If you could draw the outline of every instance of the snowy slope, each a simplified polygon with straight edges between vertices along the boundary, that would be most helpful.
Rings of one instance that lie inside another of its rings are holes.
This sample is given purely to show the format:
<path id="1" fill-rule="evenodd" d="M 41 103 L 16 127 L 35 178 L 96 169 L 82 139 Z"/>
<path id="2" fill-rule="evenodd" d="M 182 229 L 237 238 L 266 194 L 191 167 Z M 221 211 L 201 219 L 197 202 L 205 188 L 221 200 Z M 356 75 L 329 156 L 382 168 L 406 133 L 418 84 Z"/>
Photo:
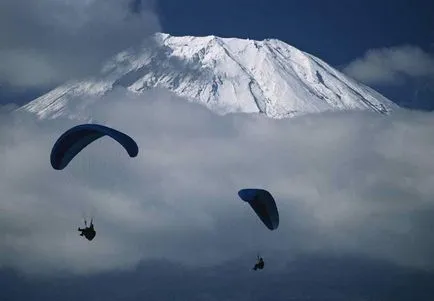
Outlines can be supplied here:
<path id="1" fill-rule="evenodd" d="M 145 40 L 141 48 L 127 50 L 119 54 L 106 64 L 99 74 L 93 78 L 67 83 L 38 98 L 21 108 L 37 114 L 41 118 L 55 118 L 59 116 L 67 116 L 71 118 L 82 116 L 90 101 L 95 101 L 116 86 L 122 86 L 137 93 L 154 87 L 165 88 L 191 101 L 200 103 L 221 114 L 233 112 L 262 113 L 274 118 L 281 118 L 332 110 L 370 110 L 382 113 L 387 113 L 397 106 L 391 101 L 368 87 L 353 80 L 330 66 L 318 58 L 297 49 L 279 40 L 269 39 L 258 41 L 233 38 L 221 38 L 213 36 L 201 37 L 186 36 L 177 38 L 161 32 Z"/>

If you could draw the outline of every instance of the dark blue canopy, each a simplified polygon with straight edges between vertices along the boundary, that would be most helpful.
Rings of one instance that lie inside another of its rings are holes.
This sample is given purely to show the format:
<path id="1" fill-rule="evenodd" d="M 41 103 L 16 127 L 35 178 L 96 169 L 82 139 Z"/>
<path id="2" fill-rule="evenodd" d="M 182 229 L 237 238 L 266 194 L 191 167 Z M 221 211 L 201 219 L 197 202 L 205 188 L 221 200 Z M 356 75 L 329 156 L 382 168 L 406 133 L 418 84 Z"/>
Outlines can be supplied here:
<path id="1" fill-rule="evenodd" d="M 128 153 L 130 157 L 136 157 L 138 153 L 138 146 L 132 138 L 125 134 L 114 129 L 102 125 L 94 124 L 83 124 L 74 127 L 62 134 L 53 146 L 50 158 L 52 167 L 57 170 L 64 169 L 77 154 L 88 145 L 94 141 L 106 135 L 111 137 L 123 146 Z"/>
<path id="2" fill-rule="evenodd" d="M 277 229 L 279 222 L 279 216 L 276 204 L 272 196 L 268 191 L 261 189 L 243 189 L 238 192 L 239 197 L 243 200 L 250 204 L 250 205 L 264 224 L 271 230 Z"/>

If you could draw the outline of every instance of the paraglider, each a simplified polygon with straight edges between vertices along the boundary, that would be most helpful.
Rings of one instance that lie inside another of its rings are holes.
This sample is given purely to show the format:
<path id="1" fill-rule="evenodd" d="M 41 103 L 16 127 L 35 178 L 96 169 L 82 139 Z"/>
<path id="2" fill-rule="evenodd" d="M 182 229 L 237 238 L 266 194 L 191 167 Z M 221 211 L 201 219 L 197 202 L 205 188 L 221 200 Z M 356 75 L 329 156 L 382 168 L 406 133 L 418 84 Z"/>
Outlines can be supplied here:
<path id="1" fill-rule="evenodd" d="M 96 232 L 94 228 L 93 221 L 91 218 L 91 222 L 89 227 L 87 227 L 87 223 L 85 219 L 85 228 L 78 228 L 78 231 L 81 231 L 80 236 L 83 236 L 90 241 L 92 241 L 96 235 Z"/>
<path id="2" fill-rule="evenodd" d="M 265 225 L 268 229 L 273 230 L 277 229 L 279 224 L 279 215 L 276 204 L 272 196 L 268 191 L 261 189 L 243 189 L 238 192 L 239 197 L 250 205 L 260 219 Z"/>
<path id="3" fill-rule="evenodd" d="M 130 157 L 136 157 L 138 154 L 138 144 L 129 136 L 112 128 L 97 124 L 82 124 L 71 128 L 62 134 L 55 143 L 52 149 L 50 157 L 51 166 L 56 170 L 63 170 L 71 161 L 71 160 L 87 146 L 96 140 L 104 136 L 109 136 L 120 144 L 127 152 Z M 92 219 L 89 227 L 87 227 L 87 223 L 85 219 L 85 228 L 77 228 L 81 232 L 79 236 L 83 236 L 90 241 L 92 241 L 96 235 Z"/>
<path id="4" fill-rule="evenodd" d="M 255 271 L 258 269 L 262 270 L 264 267 L 264 262 L 262 257 L 259 257 L 259 254 L 257 258 L 258 262 L 255 265 L 252 270 L 256 270 Z"/>
<path id="5" fill-rule="evenodd" d="M 76 155 L 88 145 L 98 139 L 104 136 L 108 136 L 115 140 L 124 147 L 130 157 L 136 157 L 138 153 L 138 146 L 132 138 L 125 134 L 114 129 L 102 125 L 94 124 L 83 124 L 74 127 L 68 130 L 59 137 L 52 149 L 50 159 L 52 167 L 57 170 L 61 170 L 65 168 Z"/>
<path id="6" fill-rule="evenodd" d="M 278 228 L 279 224 L 279 215 L 275 201 L 271 194 L 267 191 L 263 189 L 259 189 L 247 188 L 248 189 L 243 189 L 238 192 L 239 197 L 244 201 L 248 203 L 266 227 L 270 230 L 274 230 Z M 265 264 L 263 258 L 258 255 L 257 258 L 257 262 L 252 270 L 256 271 L 258 269 L 262 270 Z"/>

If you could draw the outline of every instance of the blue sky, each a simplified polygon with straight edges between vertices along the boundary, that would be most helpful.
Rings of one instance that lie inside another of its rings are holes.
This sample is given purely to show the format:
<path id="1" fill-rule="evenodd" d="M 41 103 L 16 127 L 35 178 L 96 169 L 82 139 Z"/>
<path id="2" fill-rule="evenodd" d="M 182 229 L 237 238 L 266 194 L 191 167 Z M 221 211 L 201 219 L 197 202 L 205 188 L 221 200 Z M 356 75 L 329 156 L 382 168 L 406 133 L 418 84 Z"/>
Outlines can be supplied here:
<path id="1" fill-rule="evenodd" d="M 167 32 L 176 35 L 207 35 L 211 34 L 228 37 L 236 37 L 256 39 L 275 38 L 280 39 L 302 50 L 315 55 L 335 66 L 343 65 L 363 55 L 368 49 L 395 46 L 406 44 L 417 45 L 428 51 L 434 42 L 434 21 L 433 17 L 434 3 L 428 0 L 414 0 L 381 1 L 369 0 L 333 1 L 311 0 L 300 1 L 282 0 L 259 1 L 237 0 L 203 1 L 191 0 L 178 1 L 174 0 L 161 0 L 157 6 L 163 29 Z"/>

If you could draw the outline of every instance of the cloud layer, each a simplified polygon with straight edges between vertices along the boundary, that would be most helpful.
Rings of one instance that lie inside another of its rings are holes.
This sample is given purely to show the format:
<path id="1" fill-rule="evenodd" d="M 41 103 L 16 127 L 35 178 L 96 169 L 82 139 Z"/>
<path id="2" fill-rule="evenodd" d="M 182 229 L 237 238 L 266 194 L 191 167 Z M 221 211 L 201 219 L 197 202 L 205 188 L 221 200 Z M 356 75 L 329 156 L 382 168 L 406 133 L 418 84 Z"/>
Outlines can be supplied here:
<path id="1" fill-rule="evenodd" d="M 333 300 L 358 301 L 365 300 L 400 301 L 414 300 L 423 301 L 431 301 L 434 293 L 434 274 L 396 266 L 383 262 L 364 258 L 340 256 L 301 256 L 289 263 L 285 269 L 278 270 L 274 269 L 275 262 L 272 256 L 266 257 L 266 268 L 260 272 L 251 270 L 253 256 L 247 256 L 239 259 L 216 266 L 205 268 L 193 268 L 162 261 L 149 261 L 132 271 L 105 273 L 83 277 L 25 278 L 10 272 L 0 272 L 0 280 L 3 284 L 2 295 L 8 300 L 20 300 L 37 299 L 51 301 L 62 299 L 71 300 L 78 300 L 85 296 L 89 300 L 124 301 L 143 300 L 170 301 L 175 299 L 196 301 L 211 300 L 262 301 L 310 300 L 314 301 Z"/>
<path id="2" fill-rule="evenodd" d="M 63 171 L 54 171 L 49 164 L 50 148 L 61 133 L 76 124 L 70 120 L 37 121 L 31 116 L 21 113 L 4 113 L 0 119 L 0 188 L 2 195 L 0 206 L 0 265 L 34 273 L 60 271 L 83 273 L 129 268 L 144 260 L 163 258 L 197 266 L 219 264 L 246 254 L 280 254 L 274 260 L 285 262 L 297 254 L 354 254 L 424 269 L 433 269 L 434 238 L 431 232 L 434 221 L 434 119 L 432 114 L 399 112 L 387 117 L 369 113 L 339 113 L 315 115 L 292 119 L 274 120 L 255 115 L 237 114 L 218 116 L 199 105 L 191 104 L 166 92 L 152 91 L 138 96 L 118 89 L 93 106 L 94 121 L 114 127 L 131 135 L 140 146 L 139 157 L 131 159 L 118 144 L 107 138 L 100 139 L 88 147 Z M 245 186 L 269 189 L 277 200 L 281 221 L 278 231 L 269 231 L 259 220 L 249 206 L 238 199 L 237 191 Z M 85 215 L 95 215 L 97 236 L 92 244 L 80 238 L 76 230 Z"/>
<path id="3" fill-rule="evenodd" d="M 406 77 L 415 78 L 419 78 L 434 77 L 434 55 L 423 50 L 417 46 L 406 45 L 394 47 L 373 49 L 367 51 L 364 57 L 357 59 L 350 63 L 344 68 L 344 72 L 358 80 L 368 84 L 390 84 L 395 85 L 403 82 Z"/>
<path id="4" fill-rule="evenodd" d="M 61 1 L 45 0 L 36 1 L 24 0 L 3 0 L 0 4 L 0 82 L 12 86 L 28 88 L 55 85 L 71 78 L 86 76 L 100 69 L 102 63 L 114 54 L 129 47 L 133 47 L 139 43 L 149 34 L 160 30 L 159 19 L 153 11 L 155 1 L 149 0 L 136 1 L 118 0 Z M 131 5 L 140 2 L 140 6 Z"/>

